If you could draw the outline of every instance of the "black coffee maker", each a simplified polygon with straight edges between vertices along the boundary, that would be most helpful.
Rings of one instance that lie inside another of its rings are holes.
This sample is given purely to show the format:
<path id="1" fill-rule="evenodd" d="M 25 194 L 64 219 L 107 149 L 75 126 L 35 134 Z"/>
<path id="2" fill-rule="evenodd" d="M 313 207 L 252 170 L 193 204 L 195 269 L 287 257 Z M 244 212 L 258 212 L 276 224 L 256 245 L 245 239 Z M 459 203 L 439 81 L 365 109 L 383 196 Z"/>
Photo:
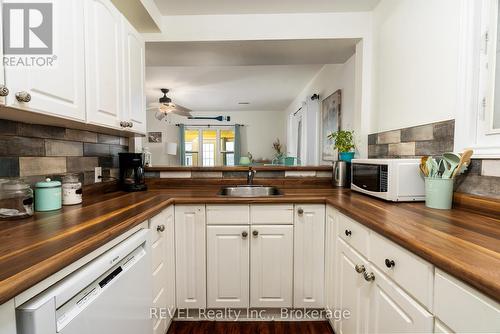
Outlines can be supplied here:
<path id="1" fill-rule="evenodd" d="M 144 155 L 141 153 L 119 153 L 120 185 L 121 189 L 128 192 L 143 191 L 147 190 L 147 187 L 145 183 L 144 166 Z"/>

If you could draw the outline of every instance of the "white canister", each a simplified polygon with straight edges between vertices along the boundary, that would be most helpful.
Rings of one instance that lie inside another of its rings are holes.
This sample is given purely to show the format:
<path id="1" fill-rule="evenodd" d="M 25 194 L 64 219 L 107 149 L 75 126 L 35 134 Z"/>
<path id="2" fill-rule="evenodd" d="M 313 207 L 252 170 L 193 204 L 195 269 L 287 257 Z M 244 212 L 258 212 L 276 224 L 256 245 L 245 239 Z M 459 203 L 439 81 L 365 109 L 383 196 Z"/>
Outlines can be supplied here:
<path id="1" fill-rule="evenodd" d="M 73 205 L 82 203 L 82 183 L 80 182 L 77 174 L 67 174 L 62 179 L 62 205 Z"/>

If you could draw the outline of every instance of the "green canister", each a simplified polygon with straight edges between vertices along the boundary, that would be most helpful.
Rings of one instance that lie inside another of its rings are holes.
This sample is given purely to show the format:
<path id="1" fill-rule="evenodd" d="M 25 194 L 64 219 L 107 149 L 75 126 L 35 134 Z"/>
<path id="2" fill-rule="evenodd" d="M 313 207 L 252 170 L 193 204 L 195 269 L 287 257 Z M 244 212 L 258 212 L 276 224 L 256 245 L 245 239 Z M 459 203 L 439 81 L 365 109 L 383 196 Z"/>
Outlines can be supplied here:
<path id="1" fill-rule="evenodd" d="M 49 178 L 46 178 L 46 180 L 35 184 L 35 211 L 51 211 L 61 209 L 62 205 L 62 185 L 60 181 L 53 181 Z"/>

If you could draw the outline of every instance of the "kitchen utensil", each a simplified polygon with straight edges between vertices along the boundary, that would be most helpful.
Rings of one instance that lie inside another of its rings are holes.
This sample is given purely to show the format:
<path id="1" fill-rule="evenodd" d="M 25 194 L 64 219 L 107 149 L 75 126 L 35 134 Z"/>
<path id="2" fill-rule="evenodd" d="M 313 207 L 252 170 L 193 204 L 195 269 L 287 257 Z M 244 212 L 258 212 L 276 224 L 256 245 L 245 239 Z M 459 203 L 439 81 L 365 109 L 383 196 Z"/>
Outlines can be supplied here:
<path id="1" fill-rule="evenodd" d="M 73 205 L 82 203 L 82 184 L 79 180 L 78 174 L 68 174 L 62 177 L 62 205 Z"/>
<path id="2" fill-rule="evenodd" d="M 454 178 L 465 170 L 464 166 L 465 167 L 466 167 L 470 164 L 471 158 L 473 154 L 473 150 L 467 149 L 461 155 L 459 163 L 457 167 L 452 175 L 452 178 Z"/>
<path id="3" fill-rule="evenodd" d="M 425 156 L 421 158 L 421 161 L 419 166 L 421 171 L 425 177 L 429 175 L 429 171 L 428 171 L 426 163 L 429 157 L 427 156 Z"/>
<path id="4" fill-rule="evenodd" d="M 333 185 L 337 187 L 350 187 L 351 179 L 351 164 L 345 161 L 337 161 L 333 162 Z"/>
<path id="5" fill-rule="evenodd" d="M 453 152 L 447 152 L 443 154 L 443 159 L 445 163 L 445 167 L 446 169 L 443 174 L 443 178 L 451 178 L 453 174 L 457 168 L 460 162 L 461 158 L 461 156 Z"/>
<path id="6" fill-rule="evenodd" d="M 61 209 L 62 205 L 62 185 L 60 181 L 53 181 L 49 178 L 46 178 L 45 181 L 35 183 L 35 211 L 51 211 Z"/>
<path id="7" fill-rule="evenodd" d="M 19 180 L 11 180 L 6 182 L 2 182 L 0 190 L 0 219 L 16 219 L 25 218 L 33 215 L 33 192 L 29 185 L 18 179 Z"/>

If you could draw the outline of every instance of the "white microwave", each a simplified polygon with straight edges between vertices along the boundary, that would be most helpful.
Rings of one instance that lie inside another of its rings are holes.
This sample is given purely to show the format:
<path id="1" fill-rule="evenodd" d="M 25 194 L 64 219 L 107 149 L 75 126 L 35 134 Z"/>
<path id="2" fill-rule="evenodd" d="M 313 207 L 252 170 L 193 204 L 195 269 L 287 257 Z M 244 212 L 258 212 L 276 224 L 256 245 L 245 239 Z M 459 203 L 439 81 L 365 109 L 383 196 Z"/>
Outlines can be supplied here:
<path id="1" fill-rule="evenodd" d="M 371 195 L 389 201 L 399 202 L 408 201 L 425 201 L 425 194 L 424 179 L 419 170 L 420 159 L 353 159 L 351 167 L 352 169 L 351 190 Z"/>

